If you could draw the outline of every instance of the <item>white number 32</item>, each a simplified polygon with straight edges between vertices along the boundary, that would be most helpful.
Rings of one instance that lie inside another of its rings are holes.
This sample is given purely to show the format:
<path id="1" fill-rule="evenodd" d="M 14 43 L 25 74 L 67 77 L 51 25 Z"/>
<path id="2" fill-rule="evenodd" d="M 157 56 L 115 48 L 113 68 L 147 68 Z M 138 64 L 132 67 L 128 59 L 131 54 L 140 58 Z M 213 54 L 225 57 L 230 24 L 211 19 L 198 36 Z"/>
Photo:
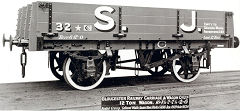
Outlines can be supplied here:
<path id="1" fill-rule="evenodd" d="M 69 23 L 65 23 L 63 26 L 63 23 L 56 23 L 56 31 L 61 32 L 64 30 L 67 32 L 71 32 L 71 24 Z"/>

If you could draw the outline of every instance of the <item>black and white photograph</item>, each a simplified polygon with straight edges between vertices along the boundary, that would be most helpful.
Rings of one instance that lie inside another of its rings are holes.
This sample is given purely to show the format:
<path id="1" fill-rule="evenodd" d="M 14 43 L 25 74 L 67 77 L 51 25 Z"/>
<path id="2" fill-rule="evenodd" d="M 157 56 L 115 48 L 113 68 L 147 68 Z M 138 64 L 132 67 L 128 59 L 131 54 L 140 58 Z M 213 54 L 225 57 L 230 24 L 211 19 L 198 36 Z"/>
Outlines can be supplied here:
<path id="1" fill-rule="evenodd" d="M 2 15 L 0 19 L 0 49 L 1 53 L 0 58 L 0 110 L 240 110 L 240 50 L 239 46 L 240 30 L 240 0 L 234 0 L 115 0 L 50 0 L 46 1 L 30 0 L 6 0 L 1 1 L 0 14 Z"/>

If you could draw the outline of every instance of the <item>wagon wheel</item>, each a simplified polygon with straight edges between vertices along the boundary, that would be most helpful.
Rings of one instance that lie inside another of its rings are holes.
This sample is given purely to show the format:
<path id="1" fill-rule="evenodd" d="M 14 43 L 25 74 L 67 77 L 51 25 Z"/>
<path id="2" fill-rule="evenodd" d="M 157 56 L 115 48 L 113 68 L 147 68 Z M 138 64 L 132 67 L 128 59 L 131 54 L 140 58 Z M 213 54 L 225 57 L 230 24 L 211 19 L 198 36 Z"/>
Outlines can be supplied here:
<path id="1" fill-rule="evenodd" d="M 184 56 L 180 58 L 174 59 L 172 63 L 173 72 L 171 73 L 174 75 L 175 79 L 181 82 L 191 82 L 197 79 L 197 78 L 200 74 L 200 64 L 201 56 L 198 56 L 198 57 L 186 55 L 187 56 Z M 194 60 L 195 62 L 192 61 Z"/>
<path id="2" fill-rule="evenodd" d="M 154 76 L 162 76 L 169 70 L 167 68 L 163 67 L 162 66 L 160 70 L 159 67 L 155 67 L 153 71 L 152 69 L 147 71 Z"/>
<path id="3" fill-rule="evenodd" d="M 155 67 L 152 69 L 148 70 L 148 72 L 154 76 L 162 76 L 168 71 L 170 71 L 168 70 L 172 67 L 167 63 L 164 64 L 160 66 L 156 67 Z M 153 55 L 153 57 L 152 63 L 153 62 L 157 60 L 160 60 L 165 59 L 170 56 L 171 56 L 171 52 L 170 49 L 166 49 L 162 51 L 160 50 L 156 51 L 156 53 L 154 55 L 158 55 L 159 56 L 155 56 L 155 58 L 154 57 Z M 154 59 L 156 58 L 158 59 Z"/>
<path id="4" fill-rule="evenodd" d="M 107 71 L 107 64 L 103 57 L 96 59 L 91 58 L 88 60 L 92 61 L 92 65 L 90 66 L 87 64 L 90 63 L 84 60 L 78 59 L 77 59 L 73 57 L 67 57 L 64 62 L 63 67 L 63 73 L 65 81 L 69 84 L 72 88 L 80 90 L 89 90 L 94 88 L 98 86 L 103 80 Z"/>
<path id="5" fill-rule="evenodd" d="M 50 52 L 50 68 L 54 76 L 60 80 L 64 80 L 63 75 L 62 68 L 63 64 L 63 60 L 61 59 L 60 58 L 60 53 L 58 52 Z"/>

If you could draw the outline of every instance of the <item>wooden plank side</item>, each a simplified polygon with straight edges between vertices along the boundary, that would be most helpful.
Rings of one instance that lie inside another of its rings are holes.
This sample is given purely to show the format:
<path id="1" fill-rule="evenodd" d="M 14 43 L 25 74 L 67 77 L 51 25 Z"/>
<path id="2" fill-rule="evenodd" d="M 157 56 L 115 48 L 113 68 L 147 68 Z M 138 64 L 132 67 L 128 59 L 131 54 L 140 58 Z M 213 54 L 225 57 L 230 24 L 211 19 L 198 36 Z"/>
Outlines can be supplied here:
<path id="1" fill-rule="evenodd" d="M 22 39 L 24 39 L 24 32 L 25 26 L 26 22 L 25 24 L 26 20 L 27 7 L 23 7 L 22 12 L 20 24 L 20 32 L 19 37 Z"/>
<path id="2" fill-rule="evenodd" d="M 56 23 L 70 23 L 71 25 L 71 32 L 83 33 L 87 33 L 92 32 L 92 33 L 101 32 L 94 27 L 94 25 L 97 21 L 102 24 L 106 24 L 106 23 L 99 20 L 95 17 L 95 9 L 101 6 L 107 6 L 105 5 L 86 4 L 64 3 L 53 3 L 53 29 L 57 28 L 56 27 Z M 107 12 L 103 12 L 104 14 L 105 15 L 111 17 L 114 21 L 115 19 L 115 25 L 119 24 L 118 23 L 118 7 L 116 6 L 109 6 L 114 9 L 114 12 L 111 14 Z M 113 36 L 113 34 L 118 32 L 118 28 L 116 25 L 113 30 L 109 31 L 103 31 L 106 33 L 111 33 Z M 91 31 L 87 31 L 84 29 L 86 25 L 91 27 Z M 60 34 L 67 33 L 69 32 L 57 32 L 55 29 L 55 32 Z M 82 29 L 78 30 L 77 29 L 78 25 Z M 101 36 L 100 34 L 99 36 Z"/>
<path id="3" fill-rule="evenodd" d="M 60 23 L 64 25 L 66 23 L 70 23 L 71 25 L 71 32 L 75 32 L 79 33 L 80 32 L 85 33 L 84 30 L 84 26 L 88 25 L 92 27 L 92 28 L 91 32 L 95 33 L 100 31 L 95 28 L 94 27 L 94 23 L 98 22 L 97 21 L 103 24 L 107 24 L 106 23 L 99 20 L 95 17 L 94 12 L 97 7 L 100 7 L 97 5 L 90 5 L 82 4 L 62 3 L 52 3 L 52 11 L 53 9 L 52 16 L 52 23 L 53 33 L 59 33 L 59 35 L 66 33 L 70 33 L 63 30 L 64 31 L 58 31 L 56 30 L 57 26 L 56 27 L 57 23 Z M 37 30 L 40 32 L 46 33 L 48 29 L 48 10 L 39 10 L 37 21 L 38 21 L 37 26 Z M 115 24 L 118 24 L 117 18 L 118 20 L 118 14 L 116 13 L 111 14 L 107 13 L 104 12 L 104 14 L 114 19 L 115 20 Z M 113 33 L 117 33 L 118 31 L 116 25 L 113 31 L 107 32 L 104 33 L 111 33 L 113 36 Z M 116 10 L 118 10 L 118 7 L 114 7 L 110 6 Z M 76 29 L 78 28 L 75 28 L 79 26 L 82 28 L 79 30 Z M 90 31 L 86 31 L 87 33 Z"/>
<path id="4" fill-rule="evenodd" d="M 94 23 L 99 22 L 103 23 L 95 17 L 94 12 L 97 7 L 106 5 L 77 4 L 73 3 L 57 3 L 53 2 L 53 23 L 52 27 L 54 33 L 58 33 L 59 35 L 66 36 L 66 38 L 61 40 L 74 40 L 70 38 L 68 39 L 69 36 L 85 36 L 81 39 L 86 40 L 116 40 L 120 39 L 112 36 L 118 32 L 118 25 L 119 11 L 118 13 L 119 6 L 109 6 L 115 9 L 115 11 L 113 14 L 105 13 L 104 14 L 114 19 L 116 25 L 113 31 L 107 32 L 102 32 L 98 30 L 94 27 Z M 177 38 L 173 38 L 172 35 L 177 33 L 177 9 L 154 8 L 140 7 L 136 7 L 122 6 L 122 25 L 128 27 L 128 32 L 124 32 L 128 36 L 119 40 L 139 40 L 140 37 L 143 40 L 160 40 L 158 39 L 167 40 L 177 40 Z M 225 12 L 215 11 L 189 10 L 179 9 L 180 13 L 180 25 L 184 23 L 187 27 L 192 25 L 191 11 L 197 11 L 197 27 L 192 33 L 186 32 L 180 29 L 179 32 L 185 36 L 179 39 L 181 40 L 204 40 L 209 37 L 211 41 L 212 40 L 222 40 L 226 38 L 221 38 L 221 35 L 226 31 L 221 29 L 225 27 Z M 43 10 L 38 8 L 37 21 L 37 32 L 44 33 L 48 32 L 48 10 Z M 71 32 L 61 31 L 56 31 L 56 23 L 71 23 Z M 83 31 L 84 25 L 92 25 L 92 31 Z M 229 22 L 231 23 L 228 26 L 229 33 L 233 34 L 233 26 L 230 18 Z M 206 27 L 211 28 L 211 26 L 205 24 L 214 24 L 218 29 L 207 29 Z M 53 38 L 44 38 L 47 40 L 59 40 L 60 37 L 55 37 Z M 77 26 L 81 26 L 81 31 L 75 29 Z M 214 35 L 217 38 L 211 39 Z M 199 31 L 201 28 L 202 32 Z"/>
<path id="5" fill-rule="evenodd" d="M 197 18 L 197 24 L 196 29 L 192 32 L 186 32 L 182 30 L 180 30 L 180 34 L 181 33 L 185 36 L 181 39 L 186 40 L 223 40 L 226 38 L 222 38 L 221 35 L 223 35 L 225 32 L 224 28 L 225 26 L 225 12 L 215 11 L 208 11 L 196 10 Z M 192 10 L 180 10 L 180 24 L 184 24 L 187 26 L 191 26 L 192 24 Z M 202 32 L 199 31 L 201 28 Z"/>
<path id="6" fill-rule="evenodd" d="M 149 35 L 153 35 L 157 33 L 160 34 L 165 34 L 170 36 L 161 36 L 160 38 L 164 39 L 165 40 L 174 40 L 176 39 L 172 38 L 172 34 L 177 33 L 176 28 L 177 20 L 176 15 L 177 17 L 176 11 L 178 10 L 164 9 L 160 9 L 156 10 L 152 8 L 145 8 L 148 9 L 152 9 L 155 13 L 151 13 L 150 14 L 151 10 L 142 10 L 142 8 L 136 8 L 136 10 L 135 7 L 131 9 L 128 8 L 129 12 L 124 12 L 129 15 L 131 16 L 124 16 L 123 21 L 129 23 L 127 24 L 123 24 L 123 25 L 128 27 L 129 31 L 128 35 L 130 34 L 133 36 L 141 36 L 140 34 L 147 34 L 145 35 L 141 35 L 144 39 L 146 35 L 149 39 L 150 38 L 152 37 Z M 184 34 L 183 38 L 180 39 L 185 40 L 202 40 L 205 36 L 212 37 L 210 36 L 215 36 L 219 37 L 219 39 L 223 39 L 225 38 L 220 38 L 222 34 L 224 34 L 223 30 L 222 33 L 213 33 L 215 34 L 207 33 L 200 33 L 196 30 L 199 28 L 202 28 L 204 32 L 204 29 L 205 23 L 214 23 L 217 25 L 216 27 L 224 28 L 225 21 L 224 20 L 224 16 L 225 12 L 213 11 L 197 11 L 197 26 L 195 31 L 190 33 L 187 33 L 181 30 L 180 29 L 180 33 Z M 192 24 L 191 11 L 193 10 L 180 10 L 180 25 L 184 23 L 185 24 L 191 26 Z M 157 15 L 160 13 L 165 14 L 164 16 L 160 14 L 161 15 Z M 154 14 L 158 12 L 159 11 L 157 10 L 161 10 L 158 14 Z M 174 15 L 176 16 L 172 17 L 170 17 Z M 134 26 L 130 25 L 134 24 Z M 208 31 L 210 30 L 206 30 L 206 32 Z M 134 13 L 130 12 L 133 11 Z"/>
<path id="7" fill-rule="evenodd" d="M 176 26 L 173 25 L 169 26 L 159 26 L 143 25 L 127 25 L 129 32 L 128 34 L 140 33 L 144 33 L 148 34 L 151 33 L 164 34 L 164 33 L 168 34 L 172 34 L 176 32 Z"/>
<path id="8" fill-rule="evenodd" d="M 76 28 L 78 25 L 81 26 L 81 30 L 79 31 L 83 32 L 83 29 L 84 25 L 91 25 L 92 27 L 92 31 L 90 32 L 99 32 L 95 27 L 94 29 L 94 24 L 97 20 L 93 14 L 75 14 L 57 13 L 53 13 L 53 20 L 52 22 L 53 32 L 61 34 L 62 33 L 66 33 L 65 31 L 59 32 L 56 30 L 57 24 L 58 23 L 62 23 L 62 24 L 66 23 L 70 23 L 71 25 L 71 32 L 79 32 Z M 46 32 L 48 28 L 48 21 L 45 20 L 48 20 L 48 13 L 41 13 L 41 11 L 38 15 L 41 17 L 38 17 L 38 30 L 41 32 Z M 115 20 L 119 19 L 118 18 L 116 15 L 114 16 L 110 16 Z M 104 32 L 107 33 L 117 33 L 117 30 L 114 30 L 110 32 Z"/>
<path id="9" fill-rule="evenodd" d="M 25 22 L 24 33 L 24 39 L 27 39 L 28 41 L 29 31 L 30 21 L 31 15 L 32 5 L 30 4 L 28 5 L 27 6 L 27 10 Z"/>
<path id="10" fill-rule="evenodd" d="M 21 7 L 18 11 L 17 27 L 16 34 L 15 38 L 18 38 L 20 34 L 20 25 L 22 13 L 22 9 Z"/>
<path id="11" fill-rule="evenodd" d="M 122 20 L 123 25 L 136 25 L 140 24 L 141 26 L 141 24 L 148 25 L 158 25 L 167 26 L 172 25 L 176 26 L 176 17 L 171 17 L 155 16 L 131 16 L 123 15 Z"/>
<path id="12" fill-rule="evenodd" d="M 53 12 L 63 12 L 68 14 L 71 13 L 71 14 L 73 13 L 88 14 L 94 14 L 95 9 L 100 6 L 109 6 L 107 5 L 103 5 L 91 4 L 87 4 L 71 3 L 66 3 L 54 2 L 52 3 L 53 5 Z M 116 11 L 118 6 L 112 6 L 114 5 L 110 6 L 115 9 Z"/>
<path id="13" fill-rule="evenodd" d="M 130 15 L 139 16 L 143 16 L 148 17 L 146 16 L 155 17 L 176 17 L 176 9 L 161 8 L 157 8 L 143 7 L 138 7 L 124 6 L 123 9 L 123 15 Z"/>

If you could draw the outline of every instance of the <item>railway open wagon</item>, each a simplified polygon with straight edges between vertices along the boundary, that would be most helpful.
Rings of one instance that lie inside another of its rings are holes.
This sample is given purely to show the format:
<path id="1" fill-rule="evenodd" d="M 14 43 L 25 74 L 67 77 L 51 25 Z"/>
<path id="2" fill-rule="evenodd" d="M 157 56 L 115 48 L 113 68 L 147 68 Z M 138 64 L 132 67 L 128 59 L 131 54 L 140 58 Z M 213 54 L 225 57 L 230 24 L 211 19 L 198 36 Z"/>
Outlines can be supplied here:
<path id="1" fill-rule="evenodd" d="M 211 63 L 211 58 L 210 51 L 214 48 L 234 48 L 238 47 L 239 41 L 234 35 L 233 12 L 216 11 L 194 10 L 155 8 L 123 6 L 113 6 L 86 4 L 47 2 L 35 2 L 19 9 L 16 37 L 8 39 L 3 38 L 3 44 L 9 42 L 11 51 L 13 45 L 22 47 L 23 51 L 21 55 L 22 75 L 25 76 L 26 56 L 25 48 L 31 51 L 49 51 L 49 62 L 52 73 L 58 78 L 66 81 L 73 88 L 81 90 L 88 90 L 97 87 L 103 80 L 105 76 L 109 74 L 109 70 L 123 69 L 148 71 L 151 75 L 162 75 L 168 71 L 171 72 L 176 79 L 182 82 L 189 82 L 194 81 L 199 75 L 199 68 L 209 68 Z M 119 61 L 118 50 L 134 49 L 136 57 L 135 59 Z M 133 62 L 139 67 L 124 67 L 118 64 Z"/>

